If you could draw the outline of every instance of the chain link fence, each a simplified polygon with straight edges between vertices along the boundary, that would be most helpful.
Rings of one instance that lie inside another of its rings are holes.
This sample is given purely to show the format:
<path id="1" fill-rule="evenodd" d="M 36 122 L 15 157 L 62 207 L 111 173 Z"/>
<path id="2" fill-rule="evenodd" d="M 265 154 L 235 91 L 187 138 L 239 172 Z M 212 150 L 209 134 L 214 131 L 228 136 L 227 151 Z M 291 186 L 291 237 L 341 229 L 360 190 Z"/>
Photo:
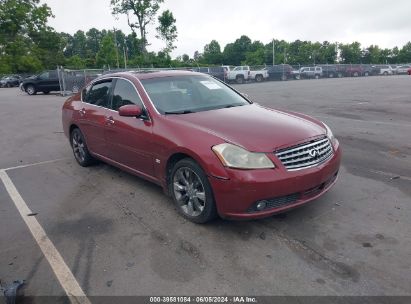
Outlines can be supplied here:
<path id="1" fill-rule="evenodd" d="M 411 64 L 397 64 L 393 65 L 383 64 L 376 65 L 368 64 L 316 64 L 298 65 L 281 64 L 277 65 L 241 66 L 250 71 L 249 75 L 255 74 L 259 71 L 266 71 L 267 77 L 261 80 L 293 80 L 308 79 L 331 78 L 356 77 L 364 77 L 382 75 L 386 76 L 400 74 L 407 74 Z M 234 66 L 211 66 L 207 67 L 181 67 L 175 68 L 171 67 L 165 68 L 143 68 L 113 69 L 96 69 L 74 70 L 66 69 L 60 66 L 57 70 L 61 92 L 63 96 L 74 94 L 80 91 L 86 85 L 97 77 L 110 73 L 130 71 L 150 71 L 173 70 L 183 70 L 203 73 L 211 75 L 225 82 L 230 82 L 229 71 L 234 69 Z M 248 77 L 248 81 L 255 81 L 259 79 L 255 77 Z"/>

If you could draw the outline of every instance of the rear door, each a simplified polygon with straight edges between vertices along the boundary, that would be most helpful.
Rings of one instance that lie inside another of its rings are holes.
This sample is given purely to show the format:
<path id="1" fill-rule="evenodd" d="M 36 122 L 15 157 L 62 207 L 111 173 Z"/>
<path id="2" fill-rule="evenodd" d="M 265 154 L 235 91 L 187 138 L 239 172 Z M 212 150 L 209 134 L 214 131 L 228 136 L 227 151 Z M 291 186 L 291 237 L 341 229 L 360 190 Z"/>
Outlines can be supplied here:
<path id="1" fill-rule="evenodd" d="M 92 152 L 103 156 L 108 157 L 108 153 L 105 141 L 105 134 L 104 130 L 107 124 L 107 118 L 110 111 L 109 109 L 111 96 L 112 84 L 112 79 L 105 79 L 96 82 L 82 91 L 82 105 L 78 113 L 80 128 L 84 135 L 89 149 Z"/>
<path id="2" fill-rule="evenodd" d="M 111 108 L 107 117 L 107 123 L 105 131 L 105 136 L 110 159 L 125 166 L 145 175 L 153 176 L 154 170 L 152 147 L 152 123 L 135 86 L 131 81 L 120 78 L 116 78 L 114 87 Z M 132 117 L 123 117 L 119 115 L 118 111 L 121 106 L 133 104 L 140 105 L 146 114 L 140 118 Z"/>

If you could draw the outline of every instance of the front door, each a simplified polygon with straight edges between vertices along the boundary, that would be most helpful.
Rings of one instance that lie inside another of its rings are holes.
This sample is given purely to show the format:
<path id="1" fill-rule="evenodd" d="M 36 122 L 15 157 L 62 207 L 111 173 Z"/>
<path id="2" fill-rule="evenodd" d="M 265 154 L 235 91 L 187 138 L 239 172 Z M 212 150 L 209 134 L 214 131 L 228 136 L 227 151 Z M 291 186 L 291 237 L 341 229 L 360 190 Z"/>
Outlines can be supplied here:
<path id="1" fill-rule="evenodd" d="M 107 125 L 105 129 L 105 136 L 108 150 L 110 154 L 109 158 L 116 162 L 128 167 L 145 175 L 154 176 L 154 167 L 152 150 L 152 121 L 149 119 L 147 111 L 145 109 L 145 116 L 139 118 L 133 117 L 123 117 L 119 115 L 118 110 L 121 106 L 133 104 L 139 105 L 144 109 L 143 103 L 133 83 L 127 80 L 118 78 L 115 82 L 113 93 L 111 109 L 107 117 Z"/>

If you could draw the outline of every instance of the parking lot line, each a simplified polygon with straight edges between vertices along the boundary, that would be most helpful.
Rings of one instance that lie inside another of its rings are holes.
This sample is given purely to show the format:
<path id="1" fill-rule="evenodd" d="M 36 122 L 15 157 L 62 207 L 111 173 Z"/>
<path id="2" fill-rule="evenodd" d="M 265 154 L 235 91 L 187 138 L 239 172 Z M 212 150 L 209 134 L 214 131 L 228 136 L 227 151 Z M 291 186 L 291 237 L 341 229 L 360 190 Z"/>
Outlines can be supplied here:
<path id="1" fill-rule="evenodd" d="M 50 265 L 53 271 L 67 295 L 71 303 L 75 303 L 90 304 L 90 302 L 81 288 L 71 271 L 58 251 L 47 235 L 43 228 L 34 216 L 27 216 L 32 213 L 5 170 L 3 168 L 0 172 L 0 178 L 4 185 L 7 191 L 19 212 L 22 218 L 28 227 L 34 238 Z"/>
<path id="2" fill-rule="evenodd" d="M 3 169 L 0 169 L 6 171 L 12 170 L 25 168 L 39 165 L 48 164 L 64 160 L 69 159 L 67 158 L 59 158 L 61 159 L 57 159 L 46 161 L 40 162 L 29 164 L 17 166 Z"/>

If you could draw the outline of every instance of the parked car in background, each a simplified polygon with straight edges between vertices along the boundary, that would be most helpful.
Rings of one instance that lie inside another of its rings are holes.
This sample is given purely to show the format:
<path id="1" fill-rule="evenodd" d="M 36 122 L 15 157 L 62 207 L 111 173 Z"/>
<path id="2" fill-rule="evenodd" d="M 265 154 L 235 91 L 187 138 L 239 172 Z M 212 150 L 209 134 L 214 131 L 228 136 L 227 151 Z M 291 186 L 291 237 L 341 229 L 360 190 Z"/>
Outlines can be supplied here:
<path id="1" fill-rule="evenodd" d="M 227 76 L 228 72 L 226 68 L 221 66 L 216 66 L 218 67 L 209 67 L 209 70 L 208 74 L 222 81 L 226 81 Z"/>
<path id="2" fill-rule="evenodd" d="M 62 111 L 63 130 L 69 140 L 73 155 L 80 166 L 89 166 L 97 159 L 158 184 L 171 196 L 179 213 L 187 219 L 196 223 L 206 223 L 218 215 L 230 219 L 254 219 L 267 217 L 280 212 L 288 211 L 320 197 L 336 183 L 341 161 L 341 149 L 339 143 L 327 125 L 307 115 L 270 109 L 254 103 L 223 83 L 207 75 L 183 71 L 164 71 L 149 73 L 139 73 L 133 72 L 108 74 L 94 81 L 64 103 Z"/>
<path id="3" fill-rule="evenodd" d="M 234 81 L 238 83 L 238 84 L 242 84 L 248 80 L 249 80 L 250 76 L 250 70 L 249 66 L 238 66 L 228 71 L 227 77 L 227 81 L 230 82 Z"/>
<path id="4" fill-rule="evenodd" d="M 346 65 L 345 70 L 345 77 L 358 77 L 363 75 L 363 70 L 361 65 L 357 64 L 348 64 L 350 65 Z"/>
<path id="5" fill-rule="evenodd" d="M 283 81 L 294 78 L 292 65 L 291 66 L 287 64 L 282 64 L 280 65 L 268 66 L 267 69 L 269 75 L 269 79 L 272 80 L 283 80 Z"/>
<path id="6" fill-rule="evenodd" d="M 407 72 L 408 72 L 408 75 L 411 75 L 411 68 L 409 68 Z"/>
<path id="7" fill-rule="evenodd" d="M 12 76 L 7 76 L 3 77 L 0 81 L 0 87 L 5 87 L 9 88 L 14 87 L 18 87 L 20 84 L 22 80 L 20 76 L 14 75 L 10 75 Z"/>
<path id="8" fill-rule="evenodd" d="M 313 67 L 302 67 L 300 70 L 300 74 L 301 78 L 307 78 L 305 79 L 312 78 L 318 79 L 321 78 L 323 75 L 323 71 L 321 67 L 320 66 L 317 66 Z"/>
<path id="9" fill-rule="evenodd" d="M 332 78 L 337 77 L 337 67 L 334 65 L 320 65 L 319 67 L 323 68 L 322 69 L 322 76 L 326 78 Z"/>
<path id="10" fill-rule="evenodd" d="M 398 66 L 395 71 L 395 74 L 399 74 L 399 75 L 403 74 L 407 74 L 409 69 L 411 68 L 411 65 L 400 65 L 402 66 Z"/>
<path id="11" fill-rule="evenodd" d="M 362 69 L 362 76 L 373 76 L 374 74 L 372 66 L 368 64 L 363 64 L 365 65 L 361 65 Z"/>
<path id="12" fill-rule="evenodd" d="M 257 82 L 261 82 L 268 79 L 269 77 L 268 71 L 267 68 L 263 68 L 253 67 L 255 68 L 250 68 L 250 77 L 249 75 L 250 80 L 253 80 Z"/>
<path id="13" fill-rule="evenodd" d="M 377 76 L 378 75 L 385 75 L 383 76 L 393 75 L 393 70 L 391 66 L 389 65 L 376 65 L 372 67 L 375 68 Z"/>
<path id="14" fill-rule="evenodd" d="M 31 77 L 23 80 L 22 89 L 30 95 L 34 95 L 39 92 L 43 92 L 44 94 L 48 94 L 52 91 L 60 91 L 60 85 L 57 70 L 52 70 L 50 71 L 46 71 L 41 74 L 37 76 Z"/>

